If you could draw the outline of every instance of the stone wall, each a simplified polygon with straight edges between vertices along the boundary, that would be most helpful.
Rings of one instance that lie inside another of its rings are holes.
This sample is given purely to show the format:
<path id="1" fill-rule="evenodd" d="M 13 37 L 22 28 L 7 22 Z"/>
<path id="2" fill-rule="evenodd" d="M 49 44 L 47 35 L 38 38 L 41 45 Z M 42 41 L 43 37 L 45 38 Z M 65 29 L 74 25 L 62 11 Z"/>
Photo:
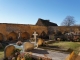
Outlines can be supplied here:
<path id="1" fill-rule="evenodd" d="M 25 36 L 21 36 L 23 37 L 27 36 L 27 35 L 31 38 L 34 31 L 35 31 L 39 34 L 37 35 L 42 35 L 40 34 L 44 31 L 47 35 L 48 32 L 48 35 L 52 35 L 56 34 L 57 31 L 61 31 L 64 35 L 65 31 L 70 32 L 74 32 L 76 34 L 80 34 L 80 26 L 73 26 L 69 27 L 61 26 L 47 26 L 49 27 L 43 26 L 30 25 L 26 24 L 13 24 L 3 23 L 5 24 L 1 23 L 0 26 L 0 32 L 3 36 L 3 40 L 6 40 L 10 37 L 16 35 L 14 34 L 11 32 L 15 32 L 18 37 L 19 33 Z M 13 34 L 11 35 L 10 36 L 11 33 Z M 28 34 L 25 34 L 26 33 Z"/>
<path id="2" fill-rule="evenodd" d="M 80 26 L 69 26 L 71 27 L 63 26 L 49 26 L 48 29 L 48 31 L 54 32 L 53 31 L 56 33 L 57 31 L 61 31 L 63 34 L 65 31 L 70 32 L 76 32 L 74 33 L 79 32 L 80 32 Z"/>
<path id="3" fill-rule="evenodd" d="M 43 26 L 39 26 L 31 25 L 19 24 L 0 24 L 0 33 L 3 35 L 4 39 L 2 40 L 7 40 L 9 37 L 10 35 L 10 37 L 15 35 L 15 34 L 11 32 L 15 32 L 18 36 L 19 34 L 19 33 L 23 35 L 25 35 L 22 33 L 27 32 L 30 36 L 31 37 L 34 31 L 38 32 L 39 36 L 41 33 L 41 32 L 45 31 L 46 34 L 47 32 L 47 27 Z"/>
<path id="4" fill-rule="evenodd" d="M 69 33 L 70 34 L 70 33 L 74 35 L 74 38 L 73 39 L 75 39 L 75 38 L 77 39 L 78 37 L 80 37 L 80 26 L 70 26 L 68 27 L 68 26 L 50 26 L 48 27 L 48 31 L 49 33 L 52 38 L 49 39 L 53 39 L 54 36 L 57 32 L 61 32 L 62 34 Z M 53 37 L 52 37 L 53 36 Z"/>

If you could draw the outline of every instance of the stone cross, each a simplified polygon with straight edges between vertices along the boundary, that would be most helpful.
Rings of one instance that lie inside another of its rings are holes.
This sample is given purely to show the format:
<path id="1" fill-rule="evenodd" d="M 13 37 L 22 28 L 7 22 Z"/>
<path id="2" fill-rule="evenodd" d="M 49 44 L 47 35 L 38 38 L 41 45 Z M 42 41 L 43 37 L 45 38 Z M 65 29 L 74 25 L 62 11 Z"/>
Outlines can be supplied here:
<path id="1" fill-rule="evenodd" d="M 35 31 L 34 33 L 33 36 L 34 34 L 35 43 L 37 43 L 36 38 L 37 34 L 38 35 Z"/>
<path id="2" fill-rule="evenodd" d="M 19 30 L 18 40 L 20 37 L 20 32 Z"/>

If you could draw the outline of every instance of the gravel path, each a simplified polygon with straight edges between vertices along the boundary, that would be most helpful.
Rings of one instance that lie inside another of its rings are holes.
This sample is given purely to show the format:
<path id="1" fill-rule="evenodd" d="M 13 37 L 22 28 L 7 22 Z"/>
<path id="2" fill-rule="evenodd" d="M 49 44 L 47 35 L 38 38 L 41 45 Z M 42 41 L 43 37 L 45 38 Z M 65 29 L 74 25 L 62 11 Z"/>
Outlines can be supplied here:
<path id="1" fill-rule="evenodd" d="M 52 60 L 65 60 L 66 58 L 69 54 L 67 53 L 56 51 L 49 51 L 42 49 L 35 49 L 31 52 L 33 52 L 33 55 L 45 57 L 44 56 L 46 53 L 47 57 L 52 58 Z"/>

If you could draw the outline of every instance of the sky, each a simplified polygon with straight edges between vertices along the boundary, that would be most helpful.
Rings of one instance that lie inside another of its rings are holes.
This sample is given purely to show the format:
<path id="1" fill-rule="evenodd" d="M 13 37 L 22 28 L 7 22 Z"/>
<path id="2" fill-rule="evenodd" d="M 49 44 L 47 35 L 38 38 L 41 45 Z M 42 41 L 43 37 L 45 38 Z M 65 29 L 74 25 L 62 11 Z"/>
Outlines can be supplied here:
<path id="1" fill-rule="evenodd" d="M 60 26 L 62 22 L 66 17 L 67 16 L 73 16 L 76 21 L 76 24 L 80 24 L 80 0 L 0 0 L 0 23 L 11 23 L 26 24 L 36 24 L 36 23 L 39 17 L 40 18 L 47 20 L 45 19 L 47 19 L 54 23 L 56 23 Z"/>

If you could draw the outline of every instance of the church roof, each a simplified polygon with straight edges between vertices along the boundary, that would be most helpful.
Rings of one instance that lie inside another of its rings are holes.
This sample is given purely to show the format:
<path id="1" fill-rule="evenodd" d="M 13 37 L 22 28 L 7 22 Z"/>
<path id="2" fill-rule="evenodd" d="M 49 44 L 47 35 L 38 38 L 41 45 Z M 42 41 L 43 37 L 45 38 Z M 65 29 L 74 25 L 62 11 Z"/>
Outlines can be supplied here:
<path id="1" fill-rule="evenodd" d="M 56 23 L 51 22 L 49 20 L 45 20 L 40 18 L 38 20 L 37 22 L 36 25 L 40 25 L 41 26 L 41 25 L 44 25 L 44 26 L 59 26 Z M 40 23 L 40 22 L 42 22 Z M 41 23 L 43 23 L 41 24 Z"/>

